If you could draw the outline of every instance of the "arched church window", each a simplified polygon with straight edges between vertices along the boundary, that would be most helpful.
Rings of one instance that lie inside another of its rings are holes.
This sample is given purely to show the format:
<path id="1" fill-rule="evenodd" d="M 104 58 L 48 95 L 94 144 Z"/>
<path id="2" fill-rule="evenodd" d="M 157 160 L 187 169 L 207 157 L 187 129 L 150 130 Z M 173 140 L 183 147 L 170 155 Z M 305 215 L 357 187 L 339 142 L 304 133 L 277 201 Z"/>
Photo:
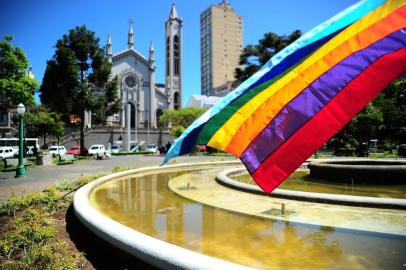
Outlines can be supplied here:
<path id="1" fill-rule="evenodd" d="M 179 99 L 179 94 L 180 93 L 176 92 L 174 94 L 174 109 L 177 110 L 180 108 Z"/>
<path id="2" fill-rule="evenodd" d="M 131 128 L 135 128 L 136 116 L 135 111 L 135 107 L 133 103 L 130 102 L 126 104 L 130 104 L 130 116 L 126 115 L 126 119 L 128 117 L 130 117 L 130 126 Z M 126 122 L 127 124 L 127 119 Z"/>
<path id="3" fill-rule="evenodd" d="M 163 125 L 159 120 L 160 117 L 163 113 L 164 112 L 160 109 L 159 108 L 156 112 L 156 117 L 157 127 L 160 128 L 158 127 L 163 127 Z"/>
<path id="4" fill-rule="evenodd" d="M 178 35 L 175 35 L 173 39 L 174 49 L 174 75 L 179 75 L 180 67 L 179 63 L 180 53 L 179 39 Z"/>
<path id="5" fill-rule="evenodd" d="M 166 44 L 166 75 L 169 76 L 169 69 L 170 63 L 169 65 L 170 61 L 170 41 L 169 37 L 167 37 Z"/>

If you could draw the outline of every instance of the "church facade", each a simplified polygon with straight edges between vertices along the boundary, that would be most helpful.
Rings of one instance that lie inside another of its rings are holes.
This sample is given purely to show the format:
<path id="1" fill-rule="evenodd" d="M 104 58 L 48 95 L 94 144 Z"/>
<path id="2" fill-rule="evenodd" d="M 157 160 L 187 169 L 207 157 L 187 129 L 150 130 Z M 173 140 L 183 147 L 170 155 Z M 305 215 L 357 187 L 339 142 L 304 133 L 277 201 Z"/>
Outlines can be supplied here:
<path id="1" fill-rule="evenodd" d="M 133 129 L 159 128 L 159 117 L 165 109 L 179 109 L 181 105 L 182 89 L 181 78 L 182 20 L 177 14 L 174 4 L 171 9 L 169 17 L 165 23 L 166 49 L 165 85 L 156 83 L 155 77 L 156 71 L 154 48 L 151 41 L 148 57 L 144 56 L 134 48 L 134 35 L 131 19 L 128 37 L 127 48 L 120 52 L 113 54 L 113 43 L 110 33 L 105 48 L 106 58 L 112 65 L 112 77 L 117 76 L 119 81 L 119 93 L 122 103 L 122 109 L 118 114 L 108 117 L 107 122 L 107 126 L 114 126 L 129 127 Z M 91 118 L 91 113 L 85 114 L 85 125 L 90 128 Z"/>

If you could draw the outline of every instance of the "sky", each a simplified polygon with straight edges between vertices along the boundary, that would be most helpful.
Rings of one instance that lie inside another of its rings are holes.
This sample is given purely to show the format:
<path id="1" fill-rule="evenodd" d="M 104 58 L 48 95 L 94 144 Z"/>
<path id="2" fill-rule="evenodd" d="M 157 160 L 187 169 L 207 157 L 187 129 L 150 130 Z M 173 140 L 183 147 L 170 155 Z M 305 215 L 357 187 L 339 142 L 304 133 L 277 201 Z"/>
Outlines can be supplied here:
<path id="1" fill-rule="evenodd" d="M 109 0 L 88 1 L 78 0 L 61 1 L 55 0 L 0 0 L 0 39 L 6 34 L 14 36 L 13 44 L 21 48 L 25 51 L 37 81 L 41 84 L 46 66 L 46 61 L 53 57 L 55 42 L 75 26 L 85 25 L 90 30 L 94 31 L 100 40 L 100 47 L 104 46 L 107 40 L 108 33 L 112 34 L 113 54 L 127 48 L 127 35 L 129 27 L 129 18 L 134 21 L 133 27 L 134 31 L 135 49 L 147 58 L 150 42 L 154 43 L 156 63 L 156 83 L 164 83 L 165 25 L 173 2 L 179 15 L 183 20 L 183 107 L 187 104 L 192 94 L 200 94 L 200 32 L 199 23 L 200 13 L 212 4 L 218 4 L 221 0 L 117 0 L 113 1 Z M 354 0 L 228 0 L 233 8 L 243 19 L 243 42 L 244 46 L 257 43 L 266 32 L 273 32 L 280 35 L 289 35 L 292 31 L 299 29 L 304 33 L 358 1 Z"/>

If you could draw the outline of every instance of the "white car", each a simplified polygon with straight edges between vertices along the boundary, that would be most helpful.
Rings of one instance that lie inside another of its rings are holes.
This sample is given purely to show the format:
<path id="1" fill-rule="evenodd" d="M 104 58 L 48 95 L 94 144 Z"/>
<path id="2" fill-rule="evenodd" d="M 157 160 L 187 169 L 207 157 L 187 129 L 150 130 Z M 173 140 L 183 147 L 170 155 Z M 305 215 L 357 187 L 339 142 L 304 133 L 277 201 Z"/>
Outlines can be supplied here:
<path id="1" fill-rule="evenodd" d="M 53 155 L 54 156 L 61 155 L 61 156 L 65 155 L 67 151 L 65 147 L 63 146 L 52 146 L 48 148 L 49 153 Z"/>
<path id="2" fill-rule="evenodd" d="M 122 146 L 120 145 L 112 145 L 111 148 L 111 152 L 114 153 L 122 152 Z"/>
<path id="3" fill-rule="evenodd" d="M 146 151 L 153 152 L 155 154 L 157 154 L 159 152 L 158 147 L 157 145 L 153 144 L 148 144 L 146 148 Z"/>
<path id="4" fill-rule="evenodd" d="M 98 144 L 94 144 L 96 145 L 93 145 L 89 148 L 88 153 L 89 155 L 93 155 L 102 156 L 106 155 L 106 150 L 104 145 Z"/>
<path id="5" fill-rule="evenodd" d="M 0 147 L 0 160 L 1 160 L 9 158 L 13 158 L 15 154 L 15 149 L 14 149 L 11 147 Z"/>

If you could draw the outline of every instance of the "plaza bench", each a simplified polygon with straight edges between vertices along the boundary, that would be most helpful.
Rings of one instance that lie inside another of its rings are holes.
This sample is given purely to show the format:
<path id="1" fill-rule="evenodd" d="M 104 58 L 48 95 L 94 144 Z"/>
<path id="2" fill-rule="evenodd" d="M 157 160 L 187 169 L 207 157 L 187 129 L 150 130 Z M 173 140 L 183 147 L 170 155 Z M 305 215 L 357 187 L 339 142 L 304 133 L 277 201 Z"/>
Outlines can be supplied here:
<path id="1" fill-rule="evenodd" d="M 60 160 L 61 161 L 71 161 L 71 163 L 73 163 L 75 159 L 74 155 L 68 154 L 64 154 L 66 155 L 61 155 Z"/>
<path id="2" fill-rule="evenodd" d="M 8 166 L 18 166 L 19 161 L 20 160 L 16 158 L 12 158 L 10 159 L 5 159 L 1 160 L 3 161 L 3 170 L 5 171 Z M 26 167 L 27 163 L 27 159 L 25 157 L 23 160 L 23 163 Z"/>

